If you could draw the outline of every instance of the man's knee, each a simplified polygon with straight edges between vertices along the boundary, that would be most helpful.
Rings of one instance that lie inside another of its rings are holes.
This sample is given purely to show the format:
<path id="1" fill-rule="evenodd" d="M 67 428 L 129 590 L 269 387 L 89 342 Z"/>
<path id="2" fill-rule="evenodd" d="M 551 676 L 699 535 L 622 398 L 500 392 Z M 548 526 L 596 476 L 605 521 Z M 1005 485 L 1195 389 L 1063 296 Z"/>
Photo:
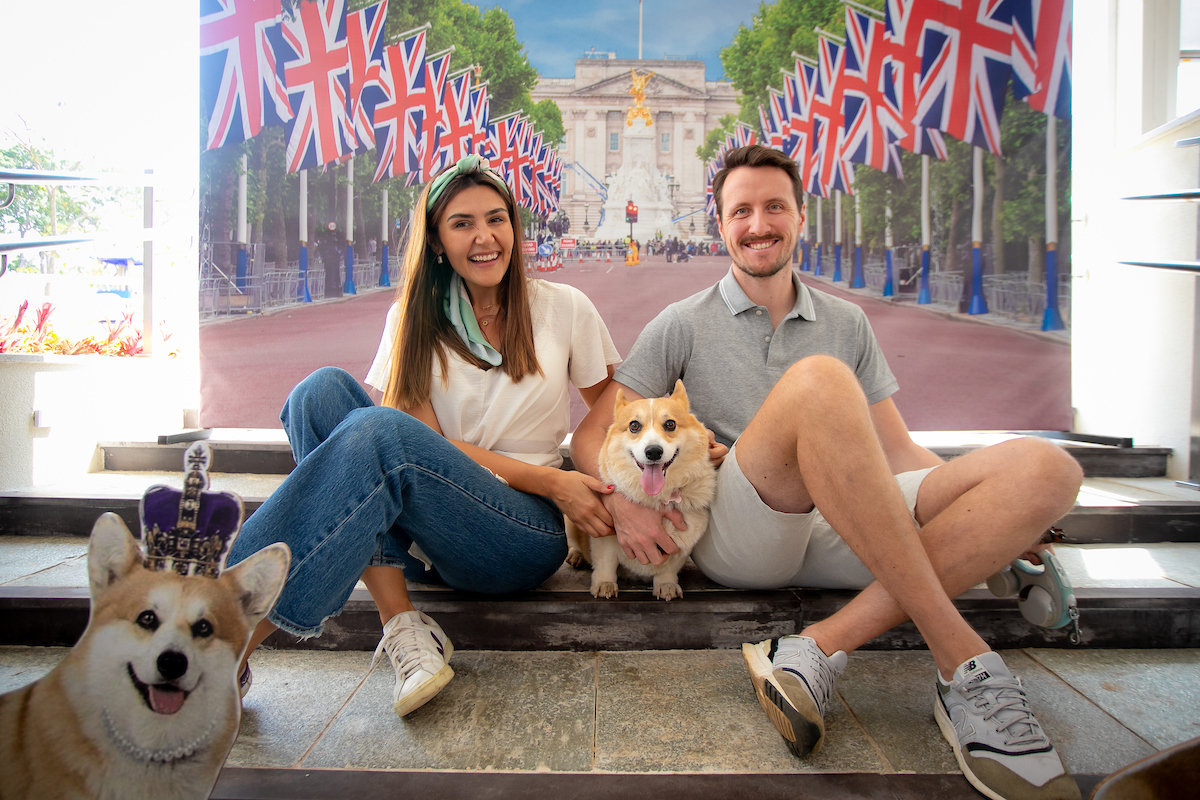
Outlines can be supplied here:
<path id="1" fill-rule="evenodd" d="M 852 369 L 835 357 L 824 355 L 812 355 L 795 362 L 785 373 L 777 385 L 791 396 L 809 399 L 824 397 L 836 398 L 854 395 L 862 396 L 861 385 Z"/>
<path id="2" fill-rule="evenodd" d="M 1047 440 L 1035 437 L 1026 437 L 1009 443 L 1017 450 L 1016 469 L 1029 489 L 1025 494 L 1041 515 L 1056 519 L 1068 513 L 1074 504 L 1084 476 L 1083 471 L 1077 460 L 1062 448 Z"/>

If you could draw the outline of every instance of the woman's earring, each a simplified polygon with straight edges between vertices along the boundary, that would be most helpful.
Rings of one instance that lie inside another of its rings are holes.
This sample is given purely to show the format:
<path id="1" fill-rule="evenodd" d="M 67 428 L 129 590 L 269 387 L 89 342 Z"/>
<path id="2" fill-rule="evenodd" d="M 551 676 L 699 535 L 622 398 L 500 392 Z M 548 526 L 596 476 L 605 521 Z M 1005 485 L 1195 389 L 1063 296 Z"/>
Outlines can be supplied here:
<path id="1" fill-rule="evenodd" d="M 438 264 L 441 265 L 444 263 L 442 254 L 438 254 L 437 261 Z"/>

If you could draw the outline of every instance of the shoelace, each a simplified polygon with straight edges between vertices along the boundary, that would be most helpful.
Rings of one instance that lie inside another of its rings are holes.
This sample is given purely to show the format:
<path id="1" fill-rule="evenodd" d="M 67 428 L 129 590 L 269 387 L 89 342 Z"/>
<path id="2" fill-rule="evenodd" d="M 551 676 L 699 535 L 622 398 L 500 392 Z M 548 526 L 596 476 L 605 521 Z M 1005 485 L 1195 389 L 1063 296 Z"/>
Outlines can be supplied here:
<path id="1" fill-rule="evenodd" d="M 386 651 L 395 671 L 407 678 L 424 665 L 426 654 L 420 646 L 417 636 L 418 631 L 415 625 L 399 625 L 385 632 L 375 651 L 371 664 L 372 669 L 379 659 L 381 653 Z"/>
<path id="2" fill-rule="evenodd" d="M 966 697 L 977 708 L 985 711 L 982 718 L 993 721 L 996 733 L 1004 733 L 1006 746 L 1034 744 L 1046 744 L 1048 740 L 1028 704 L 1022 685 L 1017 678 L 1006 679 L 995 677 L 983 683 L 963 690 Z M 1025 726 L 1015 731 L 1013 726 Z"/>
<path id="3" fill-rule="evenodd" d="M 794 672 L 806 685 L 816 701 L 819 711 L 823 714 L 832 693 L 837 674 L 833 667 L 806 647 L 799 647 L 792 653 L 781 654 L 777 649 L 773 666 L 778 669 L 792 667 Z M 817 685 L 813 686 L 804 675 L 804 666 L 814 667 L 817 674 Z"/>

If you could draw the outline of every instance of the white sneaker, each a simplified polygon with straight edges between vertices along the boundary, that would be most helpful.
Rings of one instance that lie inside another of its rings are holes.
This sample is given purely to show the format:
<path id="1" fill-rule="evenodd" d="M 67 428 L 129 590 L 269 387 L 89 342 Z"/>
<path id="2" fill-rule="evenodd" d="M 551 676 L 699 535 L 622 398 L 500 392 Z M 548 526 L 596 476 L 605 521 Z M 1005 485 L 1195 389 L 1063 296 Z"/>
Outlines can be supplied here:
<path id="1" fill-rule="evenodd" d="M 934 716 L 945 739 L 952 745 L 957 760 L 965 776 L 974 787 L 992 800 L 1080 800 L 1080 792 L 1074 779 L 1069 775 L 1027 703 L 1025 692 L 1019 678 L 1012 675 L 998 653 L 988 652 L 969 660 L 958 667 L 949 686 L 937 679 L 938 693 L 934 707 Z"/>
<path id="2" fill-rule="evenodd" d="M 372 659 L 372 668 L 385 650 L 391 661 L 396 674 L 394 694 L 394 711 L 402 717 L 423 705 L 439 693 L 455 674 L 448 663 L 453 653 L 453 645 L 440 627 L 433 619 L 417 610 L 396 614 L 384 625 L 382 638 Z"/>
<path id="3" fill-rule="evenodd" d="M 760 704 L 793 753 L 800 757 L 818 752 L 823 744 L 825 729 L 823 718 L 838 678 L 846 668 L 847 654 L 840 650 L 827 657 L 812 638 L 793 635 L 754 644 L 743 644 L 742 652 Z"/>

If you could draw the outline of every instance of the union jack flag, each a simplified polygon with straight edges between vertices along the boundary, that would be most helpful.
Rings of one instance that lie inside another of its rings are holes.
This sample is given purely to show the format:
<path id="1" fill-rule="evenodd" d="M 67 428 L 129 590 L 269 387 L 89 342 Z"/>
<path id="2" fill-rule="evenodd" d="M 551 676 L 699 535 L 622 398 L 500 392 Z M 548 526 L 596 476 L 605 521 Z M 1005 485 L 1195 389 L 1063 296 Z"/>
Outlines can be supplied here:
<path id="1" fill-rule="evenodd" d="M 812 147 L 818 161 L 809 192 L 826 198 L 833 189 L 851 194 L 853 181 L 853 166 L 841 156 L 844 137 L 842 126 L 842 102 L 844 90 L 842 75 L 845 48 L 826 35 L 819 35 L 818 40 L 818 79 L 812 105 Z"/>
<path id="2" fill-rule="evenodd" d="M 758 139 L 758 133 L 751 127 L 745 123 L 738 121 L 732 134 L 732 147 L 742 147 L 757 143 Z"/>
<path id="3" fill-rule="evenodd" d="M 278 41 L 281 16 L 281 0 L 203 0 L 199 28 L 201 93 L 205 107 L 211 110 L 205 149 L 214 149 L 225 144 L 244 141 L 258 134 L 264 126 L 286 123 L 293 115 L 274 45 Z"/>
<path id="4" fill-rule="evenodd" d="M 283 21 L 283 39 L 292 52 L 284 64 L 285 79 L 295 117 L 288 123 L 285 136 L 287 141 L 286 159 L 289 172 L 329 164 L 351 155 L 358 144 L 350 117 L 349 87 L 350 69 L 346 30 L 346 0 L 316 0 L 298 4 L 296 19 Z"/>
<path id="5" fill-rule="evenodd" d="M 882 61 L 885 31 L 883 22 L 867 14 L 846 6 L 846 38 L 842 79 L 844 83 L 843 104 L 843 128 L 845 136 L 841 144 L 843 157 L 855 163 L 861 163 L 903 178 L 898 144 L 904 137 L 902 117 L 893 111 L 887 96 L 889 76 Z"/>
<path id="6" fill-rule="evenodd" d="M 539 147 L 536 163 L 535 182 L 536 206 L 541 217 L 547 217 L 554 212 L 557 206 L 557 199 L 553 191 L 551 184 L 552 157 L 553 149 L 549 144 L 544 143 Z"/>
<path id="7" fill-rule="evenodd" d="M 347 14 L 347 39 L 350 67 L 350 115 L 359 144 L 359 153 L 375 148 L 374 121 L 374 111 L 376 104 L 388 98 L 382 83 L 382 72 L 384 68 L 384 33 L 387 11 L 387 0 L 382 0 L 377 4 Z"/>
<path id="8" fill-rule="evenodd" d="M 921 70 L 916 90 L 914 124 L 938 129 L 997 155 L 1000 151 L 1000 124 L 1005 94 L 1011 73 L 1013 41 L 1012 0 L 962 0 L 960 9 L 938 0 L 913 3 L 908 22 L 909 30 L 917 32 L 917 53 L 921 59 Z"/>
<path id="9" fill-rule="evenodd" d="M 419 146 L 417 152 L 408 151 L 406 155 L 407 167 L 406 186 L 413 186 L 431 179 L 435 176 L 440 162 L 439 149 L 439 137 L 444 126 L 439 125 L 443 117 L 445 88 L 448 75 L 451 49 L 425 58 L 425 92 L 421 97 L 421 105 L 413 107 L 410 113 L 410 121 L 416 134 L 416 118 L 420 118 Z"/>
<path id="10" fill-rule="evenodd" d="M 522 119 L 517 111 L 488 124 L 485 156 L 512 189 L 516 181 L 515 175 L 518 149 L 519 150 Z"/>
<path id="11" fill-rule="evenodd" d="M 705 211 L 706 215 L 716 217 L 717 212 L 713 190 L 713 180 L 719 168 L 715 160 L 707 163 L 706 168 L 706 188 L 705 192 L 706 198 Z"/>
<path id="12" fill-rule="evenodd" d="M 807 185 L 806 173 L 809 150 L 809 138 L 811 127 L 811 98 L 815 85 L 815 68 L 802 61 L 797 61 L 797 72 L 781 71 L 784 76 L 784 87 L 783 96 L 786 107 L 786 128 L 784 133 L 782 150 L 790 158 L 797 163 L 803 183 Z"/>
<path id="13" fill-rule="evenodd" d="M 377 104 L 374 111 L 374 128 L 378 149 L 378 165 L 373 181 L 397 177 L 408 172 L 410 163 L 419 164 L 419 150 L 424 121 L 423 112 L 426 87 L 425 55 L 426 51 L 426 29 L 422 28 L 408 34 L 401 42 L 386 46 L 384 53 L 385 67 L 380 76 L 386 99 Z"/>
<path id="14" fill-rule="evenodd" d="M 472 152 L 483 154 L 487 137 L 487 130 L 490 114 L 490 101 L 488 95 L 488 84 L 484 82 L 471 89 L 470 94 L 471 114 L 474 125 L 474 131 L 472 135 Z"/>
<path id="15" fill-rule="evenodd" d="M 1014 97 L 1025 100 L 1033 109 L 1065 119 L 1071 118 L 1072 0 L 1036 0 L 1020 9 L 1013 15 L 1014 31 L 1013 58 L 1014 79 L 1013 84 Z"/>
<path id="16" fill-rule="evenodd" d="M 439 149 L 438 162 L 434 174 L 455 163 L 464 156 L 474 152 L 474 141 L 476 130 L 471 101 L 471 92 L 470 81 L 471 69 L 466 69 L 448 78 L 442 118 L 439 123 L 438 144 Z"/>
<path id="17" fill-rule="evenodd" d="M 781 151 L 783 147 L 783 129 L 786 125 L 786 121 L 781 121 L 780 113 L 784 108 L 782 101 L 782 94 L 768 86 L 768 101 L 766 106 L 759 104 L 760 127 L 762 132 L 764 145 Z"/>
<path id="18" fill-rule="evenodd" d="M 515 205 L 533 210 L 534 199 L 533 176 L 533 159 L 535 155 L 535 142 L 540 142 L 540 133 L 535 135 L 533 128 L 532 121 L 527 118 L 522 118 L 519 124 L 518 145 L 513 158 L 514 169 L 513 173 L 514 181 L 512 185 Z"/>
<path id="19" fill-rule="evenodd" d="M 910 31 L 909 23 L 916 0 L 885 0 L 884 17 L 885 33 L 880 53 L 883 76 L 883 101 L 894 119 L 898 120 L 904 133 L 899 146 L 913 153 L 932 155 L 943 161 L 947 156 L 947 151 L 941 131 L 914 125 L 911 120 L 915 95 L 921 69 L 921 60 L 917 53 L 916 41 L 920 31 Z"/>

